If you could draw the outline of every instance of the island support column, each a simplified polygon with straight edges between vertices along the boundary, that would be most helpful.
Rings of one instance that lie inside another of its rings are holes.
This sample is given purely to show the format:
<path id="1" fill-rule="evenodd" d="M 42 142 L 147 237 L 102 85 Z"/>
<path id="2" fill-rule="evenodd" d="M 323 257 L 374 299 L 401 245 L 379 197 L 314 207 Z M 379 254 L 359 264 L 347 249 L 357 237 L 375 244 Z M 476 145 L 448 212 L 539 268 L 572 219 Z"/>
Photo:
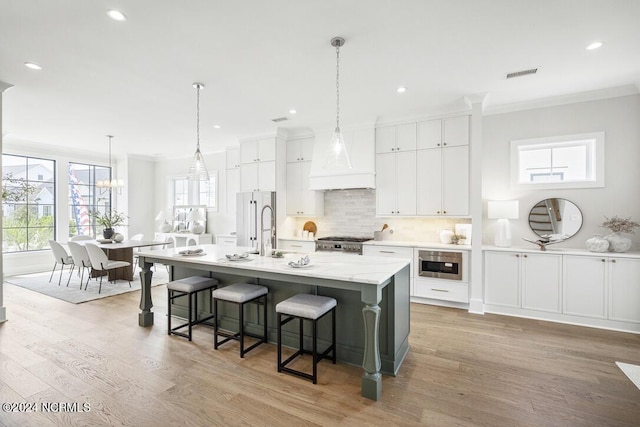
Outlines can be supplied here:
<path id="1" fill-rule="evenodd" d="M 363 363 L 364 373 L 361 380 L 361 396 L 377 401 L 381 398 L 382 388 L 381 361 L 379 347 L 379 330 L 380 314 L 381 310 L 379 306 L 382 296 L 382 289 L 376 286 L 369 286 L 363 285 L 361 292 L 361 298 L 365 306 L 362 311 L 364 321 L 365 337 Z"/>
<path id="2" fill-rule="evenodd" d="M 141 256 L 139 259 L 142 271 L 140 272 L 141 284 L 141 294 L 140 305 L 141 313 L 139 313 L 139 326 L 152 326 L 154 322 L 154 313 L 150 311 L 152 307 L 151 286 L 152 277 L 153 273 L 151 269 L 153 264 L 145 261 Z"/>

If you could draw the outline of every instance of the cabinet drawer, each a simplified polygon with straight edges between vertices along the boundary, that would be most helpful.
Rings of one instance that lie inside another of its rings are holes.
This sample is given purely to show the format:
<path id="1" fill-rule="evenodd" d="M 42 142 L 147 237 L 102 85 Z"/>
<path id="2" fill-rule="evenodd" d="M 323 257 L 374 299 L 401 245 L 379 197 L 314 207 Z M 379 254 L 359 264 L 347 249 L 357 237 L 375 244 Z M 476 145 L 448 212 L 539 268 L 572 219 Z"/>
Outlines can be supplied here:
<path id="1" fill-rule="evenodd" d="M 464 283 L 452 283 L 449 281 L 422 279 L 416 279 L 414 283 L 414 292 L 413 296 L 441 300 L 466 303 L 469 303 L 468 288 L 468 284 Z"/>
<path id="2" fill-rule="evenodd" d="M 278 240 L 278 249 L 286 250 L 290 250 L 298 252 L 315 252 L 315 241 L 310 241 L 288 240 Z"/>
<path id="3" fill-rule="evenodd" d="M 396 258 L 408 259 L 411 261 L 410 266 L 410 277 L 414 277 L 413 254 L 413 247 L 383 246 L 363 245 L 363 256 L 380 256 Z"/>

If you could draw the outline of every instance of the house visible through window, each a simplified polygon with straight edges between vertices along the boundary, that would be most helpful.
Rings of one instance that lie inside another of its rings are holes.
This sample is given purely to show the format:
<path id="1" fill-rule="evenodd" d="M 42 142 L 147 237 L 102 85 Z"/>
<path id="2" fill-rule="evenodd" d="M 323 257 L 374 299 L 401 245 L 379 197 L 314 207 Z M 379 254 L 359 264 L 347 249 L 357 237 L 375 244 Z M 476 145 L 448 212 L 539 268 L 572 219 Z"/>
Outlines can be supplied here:
<path id="1" fill-rule="evenodd" d="M 511 149 L 512 185 L 518 187 L 532 186 L 538 188 L 576 188 L 599 187 L 604 186 L 604 133 L 585 134 L 511 141 Z"/>
<path id="2" fill-rule="evenodd" d="M 6 154 L 2 155 L 3 174 L 3 198 L 2 202 L 3 216 L 3 253 L 15 252 L 34 251 L 48 248 L 48 240 L 55 239 L 55 209 L 56 203 L 55 160 Z"/>
<path id="3" fill-rule="evenodd" d="M 111 192 L 109 188 L 98 188 L 95 184 L 100 180 L 104 180 L 111 179 L 111 170 L 107 167 L 78 163 L 69 163 L 69 236 L 82 235 L 96 237 L 96 225 L 95 220 L 89 213 L 93 211 L 104 213 L 111 210 Z"/>

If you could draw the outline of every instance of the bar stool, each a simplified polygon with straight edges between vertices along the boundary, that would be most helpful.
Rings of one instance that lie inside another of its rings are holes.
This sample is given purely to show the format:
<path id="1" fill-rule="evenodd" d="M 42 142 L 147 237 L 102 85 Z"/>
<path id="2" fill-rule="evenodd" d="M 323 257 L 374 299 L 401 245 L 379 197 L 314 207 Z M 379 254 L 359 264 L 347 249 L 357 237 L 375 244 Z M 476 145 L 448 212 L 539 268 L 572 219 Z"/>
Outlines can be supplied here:
<path id="1" fill-rule="evenodd" d="M 219 281 L 212 278 L 197 276 L 192 276 L 167 283 L 168 297 L 168 335 L 176 335 L 188 338 L 192 342 L 192 327 L 215 317 L 215 313 L 212 306 L 211 294 L 209 294 L 210 306 L 210 310 L 213 314 L 204 318 L 196 320 L 193 312 L 193 308 L 197 309 L 197 293 L 201 291 L 214 289 L 218 286 Z M 171 324 L 172 320 L 171 307 L 173 299 L 186 295 L 188 298 L 188 322 L 176 327 L 172 328 Z M 178 332 L 177 330 L 188 326 L 188 333 Z"/>
<path id="2" fill-rule="evenodd" d="M 232 340 L 236 340 L 240 342 L 240 357 L 243 358 L 245 354 L 262 343 L 267 342 L 267 299 L 268 289 L 262 286 L 244 283 L 237 283 L 212 291 L 214 307 L 214 313 L 218 314 L 218 301 L 225 301 L 238 304 L 239 328 L 239 333 L 231 333 L 224 331 L 219 331 L 218 322 L 216 318 L 214 329 L 214 349 L 218 349 L 218 346 Z M 260 299 L 263 299 L 262 303 L 264 306 L 264 331 L 262 336 L 251 333 L 245 331 L 244 324 L 244 304 L 253 302 L 260 305 Z M 258 339 L 258 341 L 245 349 L 244 346 L 244 337 L 247 336 Z M 218 335 L 225 337 L 222 341 L 218 341 Z"/>
<path id="3" fill-rule="evenodd" d="M 276 305 L 277 319 L 277 346 L 278 372 L 287 372 L 313 381 L 313 385 L 317 383 L 317 363 L 323 359 L 331 359 L 334 365 L 336 361 L 336 309 L 337 303 L 335 299 L 327 297 L 308 294 L 298 294 L 281 302 Z M 299 349 L 282 363 L 282 326 L 294 319 L 299 319 Z M 332 343 L 322 354 L 318 355 L 317 350 L 317 321 L 330 312 L 332 313 Z M 313 375 L 286 367 L 289 363 L 302 354 L 311 354 L 313 359 Z M 303 344 L 303 326 L 304 320 L 310 320 L 312 324 L 312 351 L 305 350 Z M 327 356 L 332 351 L 332 357 Z M 283 321 L 282 316 L 287 316 Z"/>

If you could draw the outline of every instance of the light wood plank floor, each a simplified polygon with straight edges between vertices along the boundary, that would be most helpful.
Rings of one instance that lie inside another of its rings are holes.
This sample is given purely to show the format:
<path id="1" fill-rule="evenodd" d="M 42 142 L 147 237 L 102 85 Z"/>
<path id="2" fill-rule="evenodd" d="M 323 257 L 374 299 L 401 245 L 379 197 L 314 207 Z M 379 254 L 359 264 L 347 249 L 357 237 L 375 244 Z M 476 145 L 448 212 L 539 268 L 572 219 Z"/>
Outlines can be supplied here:
<path id="1" fill-rule="evenodd" d="M 211 328 L 197 327 L 193 343 L 166 335 L 166 287 L 153 288 L 157 324 L 150 328 L 137 327 L 139 293 L 131 293 L 78 305 L 70 304 L 10 285 L 5 285 L 5 300 L 10 320 L 0 325 L 0 402 L 89 402 L 90 412 L 9 414 L 0 411 L 0 426 L 113 426 L 314 425 L 549 426 L 640 426 L 640 392 L 613 363 L 619 361 L 640 365 L 640 336 L 494 315 L 472 315 L 462 310 L 412 304 L 410 353 L 397 377 L 384 377 L 382 401 L 375 402 L 359 397 L 361 368 L 323 362 L 319 366 L 319 385 L 275 371 L 275 345 L 263 345 L 240 360 L 235 342 L 213 350 Z"/>

